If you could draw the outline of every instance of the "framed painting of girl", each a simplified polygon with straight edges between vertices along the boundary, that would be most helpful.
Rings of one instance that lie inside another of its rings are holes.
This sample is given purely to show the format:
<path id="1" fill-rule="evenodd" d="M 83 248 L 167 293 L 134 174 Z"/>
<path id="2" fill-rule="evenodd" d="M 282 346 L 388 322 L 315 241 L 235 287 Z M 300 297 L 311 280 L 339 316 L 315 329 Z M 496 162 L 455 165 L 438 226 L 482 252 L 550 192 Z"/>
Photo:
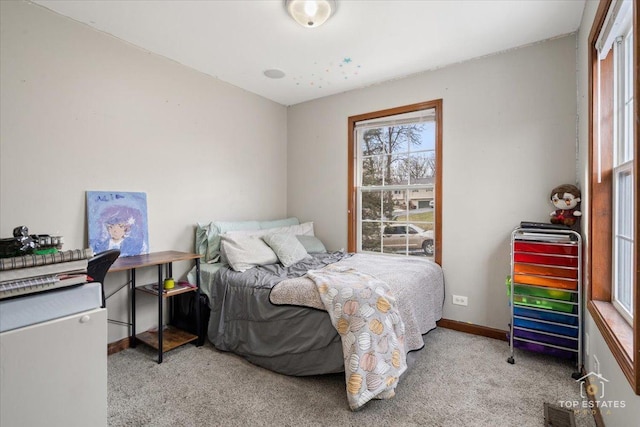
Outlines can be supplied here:
<path id="1" fill-rule="evenodd" d="M 112 249 L 119 249 L 123 257 L 149 253 L 146 193 L 138 192 L 123 192 L 87 191 L 87 206 L 89 246 L 96 254 Z"/>

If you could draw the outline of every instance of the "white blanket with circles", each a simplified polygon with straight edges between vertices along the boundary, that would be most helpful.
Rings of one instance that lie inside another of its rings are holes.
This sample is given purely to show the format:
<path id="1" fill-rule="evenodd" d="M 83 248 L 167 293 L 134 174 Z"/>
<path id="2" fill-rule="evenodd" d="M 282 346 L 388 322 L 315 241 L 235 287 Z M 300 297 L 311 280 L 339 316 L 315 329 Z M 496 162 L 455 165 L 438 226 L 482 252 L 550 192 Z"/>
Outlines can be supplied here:
<path id="1" fill-rule="evenodd" d="M 442 316 L 444 292 L 444 278 L 442 268 L 437 264 L 421 257 L 398 257 L 383 255 L 359 253 L 331 265 L 350 268 L 374 276 L 389 285 L 398 303 L 398 307 L 405 326 L 405 351 L 420 350 L 425 345 L 421 335 L 436 327 L 436 323 Z M 297 305 L 326 310 L 316 286 L 307 275 L 282 281 L 273 288 L 269 298 L 272 303 L 278 305 Z"/>
<path id="2" fill-rule="evenodd" d="M 307 275 L 315 284 L 325 307 L 342 340 L 348 403 L 352 410 L 359 409 L 372 399 L 387 399 L 395 396 L 395 388 L 401 375 L 406 369 L 405 326 L 398 309 L 396 299 L 387 283 L 375 277 L 358 271 L 349 267 L 332 264 L 322 269 L 309 271 Z"/>

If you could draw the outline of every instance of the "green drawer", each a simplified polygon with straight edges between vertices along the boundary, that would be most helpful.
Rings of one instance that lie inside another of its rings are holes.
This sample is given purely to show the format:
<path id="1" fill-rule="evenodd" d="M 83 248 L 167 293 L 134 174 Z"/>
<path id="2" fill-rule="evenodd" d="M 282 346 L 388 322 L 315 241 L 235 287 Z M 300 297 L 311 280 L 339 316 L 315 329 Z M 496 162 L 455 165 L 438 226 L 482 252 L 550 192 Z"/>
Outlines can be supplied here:
<path id="1" fill-rule="evenodd" d="M 575 292 L 571 292 L 559 289 L 555 289 L 546 287 L 542 287 L 530 286 L 515 284 L 514 289 L 516 295 L 521 295 L 545 298 L 564 301 L 571 301 L 575 302 L 577 299 L 577 295 Z M 507 291 L 507 296 L 510 296 L 510 292 L 511 286 L 510 277 L 507 277 L 506 281 Z"/>
<path id="2" fill-rule="evenodd" d="M 564 302 L 553 300 L 549 300 L 533 296 L 521 295 L 516 294 L 513 298 L 514 304 L 517 305 L 564 312 L 569 313 L 577 313 L 577 305 L 566 302 Z"/>

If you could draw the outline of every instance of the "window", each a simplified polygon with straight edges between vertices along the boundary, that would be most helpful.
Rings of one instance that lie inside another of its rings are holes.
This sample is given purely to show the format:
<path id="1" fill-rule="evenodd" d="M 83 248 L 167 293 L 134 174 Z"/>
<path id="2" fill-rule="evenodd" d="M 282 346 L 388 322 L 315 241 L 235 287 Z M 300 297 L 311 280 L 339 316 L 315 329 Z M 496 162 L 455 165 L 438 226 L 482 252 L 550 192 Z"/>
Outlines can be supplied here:
<path id="1" fill-rule="evenodd" d="M 438 238 L 440 234 L 441 178 L 441 100 L 428 102 L 355 116 L 349 118 L 349 219 L 349 250 L 430 257 L 440 264 L 441 243 Z"/>
<path id="2" fill-rule="evenodd" d="M 621 315 L 631 324 L 633 320 L 632 280 L 634 243 L 633 230 L 633 167 L 634 161 L 633 138 L 633 108 L 634 104 L 633 87 L 633 37 L 631 31 L 632 26 L 630 10 L 625 12 L 621 10 L 618 14 L 620 25 L 619 34 L 613 42 L 614 127 L 613 146 L 614 151 L 613 160 L 613 224 L 614 228 L 613 239 L 613 289 L 612 302 Z M 628 4 L 630 9 L 630 0 Z"/>
<path id="3" fill-rule="evenodd" d="M 590 192 L 588 279 L 589 289 L 588 308 L 605 340 L 636 393 L 640 395 L 640 333 L 638 326 L 640 292 L 638 266 L 638 163 L 636 159 L 638 147 L 638 113 L 634 102 L 637 98 L 638 64 L 637 50 L 638 30 L 633 24 L 638 22 L 638 3 L 631 0 L 602 0 L 599 7 L 589 39 L 591 46 L 591 85 Z"/>

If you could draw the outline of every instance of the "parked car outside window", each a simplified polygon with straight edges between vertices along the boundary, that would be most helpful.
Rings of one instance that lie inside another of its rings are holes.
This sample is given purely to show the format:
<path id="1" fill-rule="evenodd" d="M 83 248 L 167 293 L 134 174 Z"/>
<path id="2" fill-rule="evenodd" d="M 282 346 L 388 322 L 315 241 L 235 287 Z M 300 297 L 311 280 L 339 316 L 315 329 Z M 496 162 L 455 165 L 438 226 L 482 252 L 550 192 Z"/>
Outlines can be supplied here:
<path id="1" fill-rule="evenodd" d="M 434 234 L 433 230 L 424 230 L 413 224 L 389 224 L 384 228 L 383 239 L 383 247 L 385 250 L 396 250 L 400 251 L 411 250 L 423 250 L 426 256 L 433 256 L 435 251 L 434 246 Z"/>

